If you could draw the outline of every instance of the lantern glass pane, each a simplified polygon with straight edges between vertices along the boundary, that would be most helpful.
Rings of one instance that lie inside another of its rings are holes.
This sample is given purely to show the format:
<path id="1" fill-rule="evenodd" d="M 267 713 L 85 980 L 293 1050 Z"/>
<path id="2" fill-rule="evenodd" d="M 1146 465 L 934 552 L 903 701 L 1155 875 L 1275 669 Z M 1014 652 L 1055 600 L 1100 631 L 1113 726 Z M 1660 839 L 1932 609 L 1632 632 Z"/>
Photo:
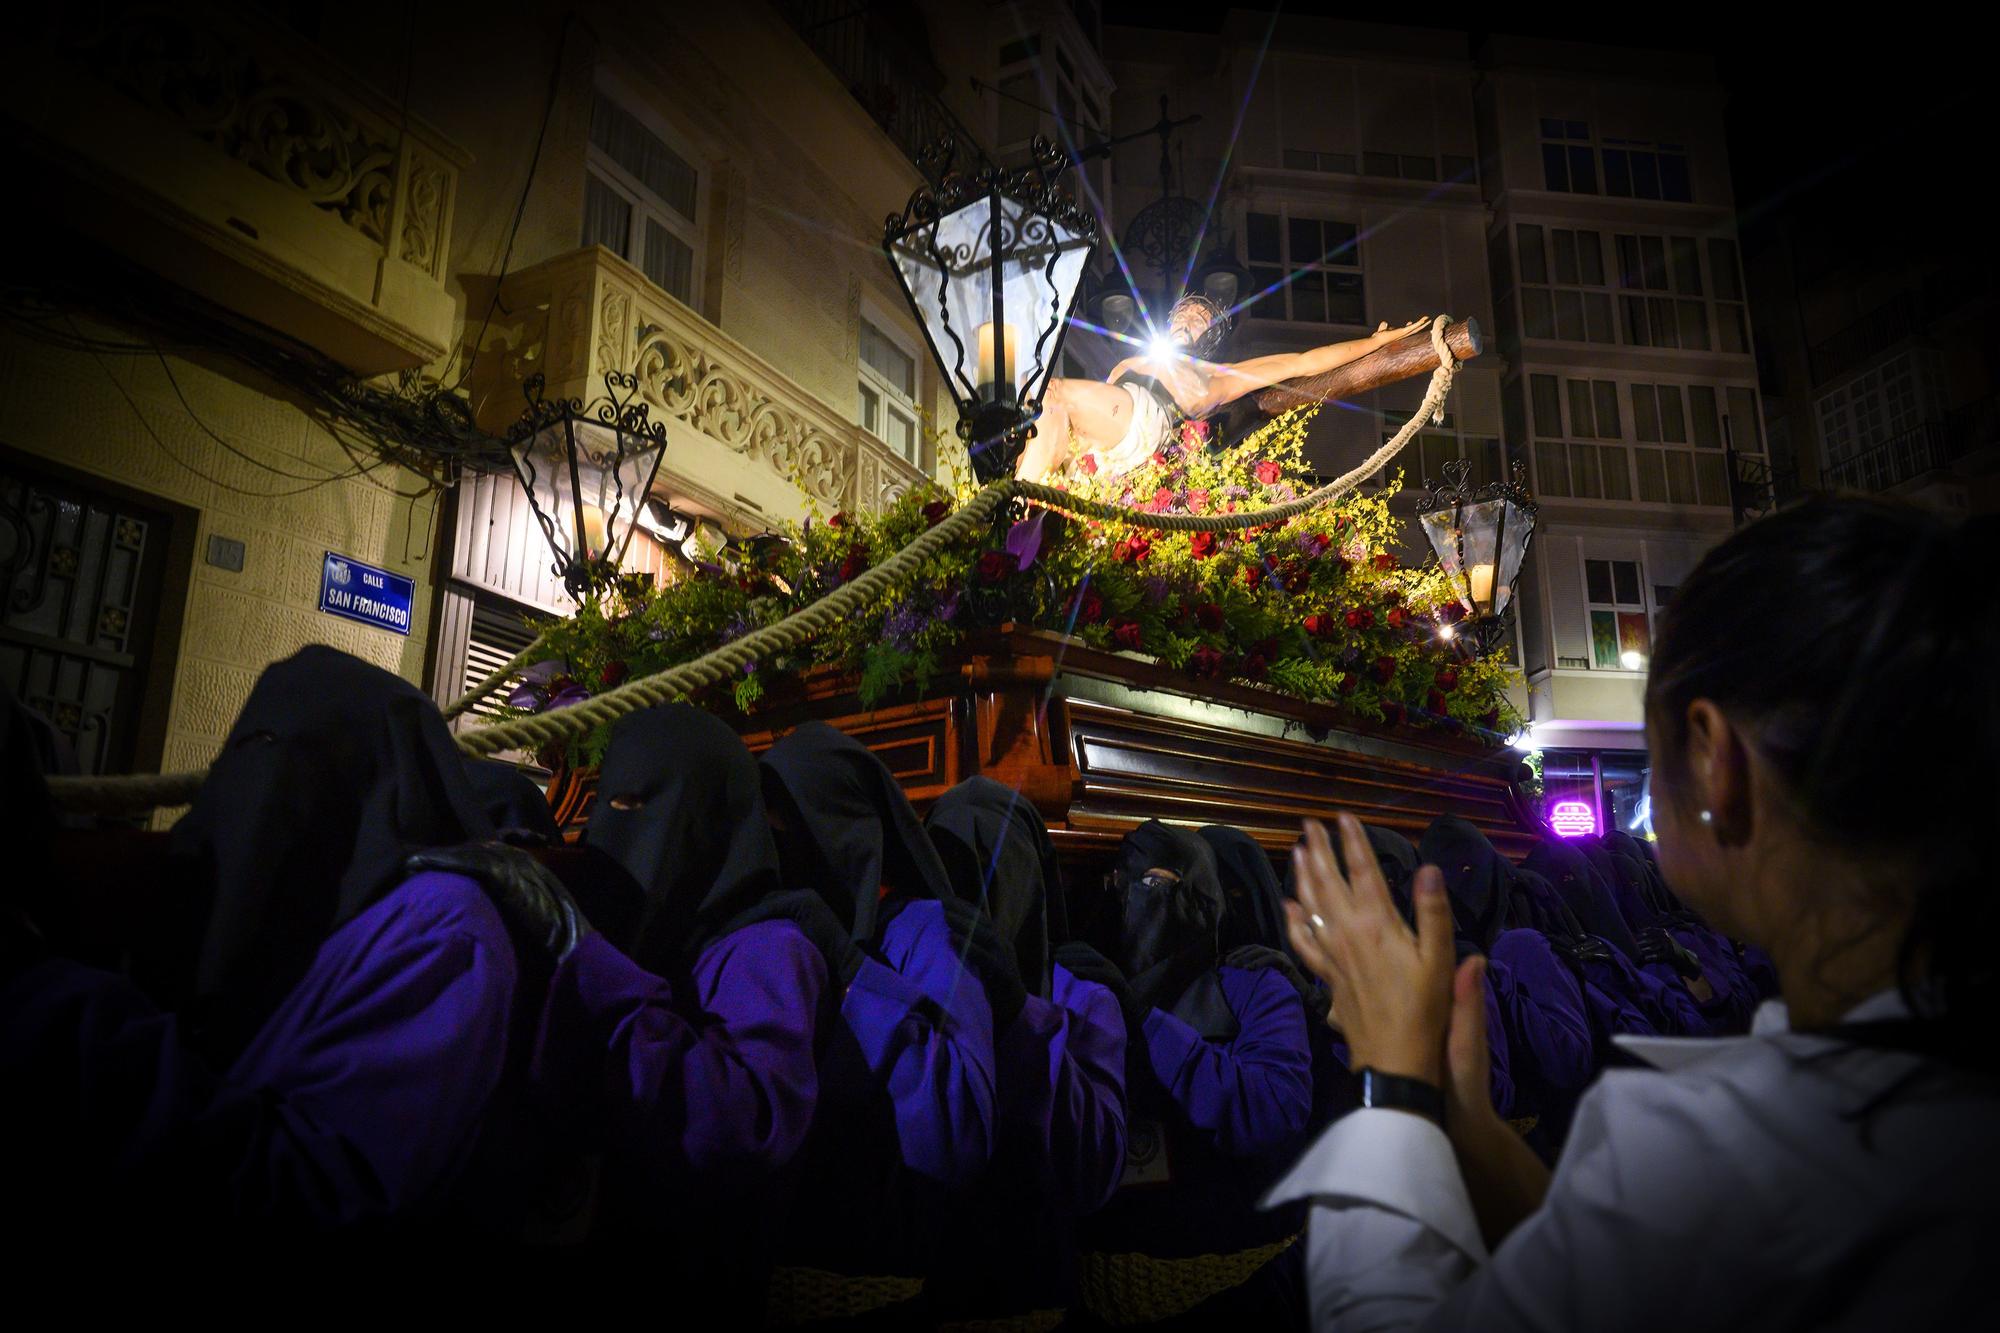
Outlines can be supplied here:
<path id="1" fill-rule="evenodd" d="M 510 446 L 514 465 L 557 559 L 558 570 L 566 571 L 579 560 L 609 559 L 616 564 L 629 541 L 640 505 L 645 501 L 664 450 L 660 441 L 588 419 L 558 420 Z M 582 551 L 578 549 L 579 498 L 581 502 Z M 569 460 L 573 446 L 576 466 L 573 486 Z"/>
<path id="2" fill-rule="evenodd" d="M 1058 362 L 1065 324 L 1092 245 L 1088 237 L 1003 195 L 987 195 L 891 241 L 890 250 L 896 270 L 962 412 L 980 403 L 1013 402 L 1034 410 Z M 995 244 L 1002 255 L 995 277 Z"/>
<path id="3" fill-rule="evenodd" d="M 1535 521 L 1533 516 L 1510 500 L 1489 502 L 1504 509 L 1504 524 L 1500 533 L 1493 611 L 1497 616 L 1509 607 Z"/>

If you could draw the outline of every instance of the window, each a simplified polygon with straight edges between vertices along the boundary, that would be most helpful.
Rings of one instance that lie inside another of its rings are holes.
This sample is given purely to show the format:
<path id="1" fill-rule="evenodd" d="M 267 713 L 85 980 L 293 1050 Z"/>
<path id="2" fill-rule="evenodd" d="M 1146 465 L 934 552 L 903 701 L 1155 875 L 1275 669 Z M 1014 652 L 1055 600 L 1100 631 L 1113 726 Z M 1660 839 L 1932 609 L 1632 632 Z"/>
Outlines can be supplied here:
<path id="1" fill-rule="evenodd" d="M 1918 452 L 1927 444 L 1925 426 L 1943 419 L 1941 356 L 1934 350 L 1913 350 L 1899 355 L 1817 398 L 1816 408 L 1827 464 L 1825 479 L 1829 485 L 1880 489 L 1920 470 Z M 1745 401 L 1730 400 L 1730 428 L 1740 450 L 1745 436 L 1741 420 L 1755 421 L 1755 392 L 1741 389 Z"/>
<path id="2" fill-rule="evenodd" d="M 1037 133 L 1059 140 L 1082 129 L 1093 135 L 1105 134 L 1104 92 L 1085 85 L 1078 77 L 1078 64 L 1059 42 L 1045 43 L 1038 33 L 1001 45 L 998 53 L 996 142 L 1002 152 L 1026 145 Z"/>
<path id="3" fill-rule="evenodd" d="M 1374 479 L 1374 484 L 1385 485 L 1396 470 L 1401 470 L 1408 486 L 1445 481 L 1444 464 L 1464 458 L 1472 463 L 1469 480 L 1475 486 L 1498 481 L 1502 478 L 1503 456 L 1500 440 L 1490 437 L 1462 436 L 1454 428 L 1448 413 L 1443 427 L 1431 427 L 1421 431 L 1410 441 L 1405 450 Z M 1383 439 L 1385 444 L 1394 431 L 1385 431 Z"/>
<path id="4" fill-rule="evenodd" d="M 1531 429 L 1537 491 L 1545 496 L 1629 501 L 1632 497 L 1628 452 L 1624 445 L 1617 386 L 1613 381 L 1561 380 L 1553 374 L 1530 375 Z"/>
<path id="5" fill-rule="evenodd" d="M 1717 393 L 1711 385 L 1635 384 L 1629 386 L 1635 439 L 1640 446 L 1634 450 L 1639 499 L 1645 502 L 1728 506 L 1730 497 L 1717 417 Z M 1688 448 L 1649 448 L 1645 445 L 1692 446 Z"/>
<path id="6" fill-rule="evenodd" d="M 1640 567 L 1635 561 L 1585 559 L 1585 583 L 1591 639 L 1591 664 L 1592 669 L 1639 670 L 1650 655 L 1650 629 Z"/>
<path id="7" fill-rule="evenodd" d="M 1718 351 L 1748 354 L 1751 350 L 1744 289 L 1738 264 L 1737 247 L 1734 241 L 1717 238 L 1708 242 L 1710 268 L 1715 304 Z"/>
<path id="8" fill-rule="evenodd" d="M 921 466 L 916 400 L 918 357 L 906 346 L 864 315 L 860 324 L 858 421 L 861 426 L 888 444 L 899 456 L 914 465 Z"/>
<path id="9" fill-rule="evenodd" d="M 1253 291 L 1262 292 L 1246 313 L 1258 318 L 1321 324 L 1364 325 L 1366 316 L 1356 224 L 1308 217 L 1252 212 L 1247 215 L 1245 233 L 1246 257 L 1251 270 Z"/>
<path id="10" fill-rule="evenodd" d="M 1617 338 L 1612 293 L 1606 274 L 1602 234 L 1595 231 L 1562 229 L 1523 224 L 1517 228 L 1524 334 L 1526 338 L 1616 344 Z"/>
<path id="11" fill-rule="evenodd" d="M 1696 242 L 1692 238 L 1618 234 L 1616 240 L 1625 342 L 1638 346 L 1710 350 L 1708 319 Z"/>
<path id="12" fill-rule="evenodd" d="M 696 167 L 647 122 L 600 86 L 593 101 L 586 172 L 582 244 L 602 244 L 641 269 L 656 286 L 691 305 L 697 298 L 697 257 L 701 248 L 699 224 L 700 178 Z"/>
<path id="13" fill-rule="evenodd" d="M 1599 193 L 1594 150 L 1587 122 L 1546 118 L 1540 120 L 1546 190 L 1594 194 Z"/>
<path id="14" fill-rule="evenodd" d="M 1605 138 L 1602 150 L 1604 193 L 1609 196 L 1691 203 L 1690 175 L 1685 147 L 1677 144 L 1657 144 L 1645 141 Z"/>

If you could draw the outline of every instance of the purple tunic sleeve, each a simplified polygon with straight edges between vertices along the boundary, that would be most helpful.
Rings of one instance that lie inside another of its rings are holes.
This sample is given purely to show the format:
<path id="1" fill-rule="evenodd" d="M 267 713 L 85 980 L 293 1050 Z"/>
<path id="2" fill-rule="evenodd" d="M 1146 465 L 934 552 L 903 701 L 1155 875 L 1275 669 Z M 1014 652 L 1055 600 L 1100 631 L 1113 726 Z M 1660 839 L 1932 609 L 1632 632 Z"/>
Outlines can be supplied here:
<path id="1" fill-rule="evenodd" d="M 840 1008 L 870 1073 L 885 1086 L 893 1102 L 902 1160 L 909 1169 L 951 1187 L 975 1180 L 991 1158 L 995 1121 L 995 1078 L 991 1013 L 982 986 L 957 957 L 939 903 L 927 899 L 906 905 L 882 932 L 881 960 L 865 960 Z"/>
<path id="2" fill-rule="evenodd" d="M 1002 1140 L 1024 1150 L 1025 1160 L 1042 1164 L 1046 1191 L 1058 1198 L 1073 1217 L 1098 1209 L 1117 1188 L 1125 1157 L 1125 1028 L 1118 1002 L 1105 987 L 1079 980 L 1058 965 L 1054 968 L 1051 999 L 1029 996 L 1020 1015 L 996 1044 Z"/>
<path id="3" fill-rule="evenodd" d="M 1512 1054 L 1507 1023 L 1500 1001 L 1501 988 L 1512 983 L 1504 965 L 1495 966 L 1489 957 L 1485 1002 L 1490 1064 L 1489 1077 L 1489 1091 L 1495 1111 L 1503 1117 L 1511 1116 L 1515 1108 L 1515 1086 L 1512 1074 Z"/>
<path id="4" fill-rule="evenodd" d="M 814 1017 L 826 976 L 821 956 L 791 923 L 767 920 L 710 943 L 695 962 L 692 993 L 677 1005 L 668 983 L 639 967 L 600 936 L 587 936 L 558 970 L 551 986 L 535 1062 L 537 1081 L 545 1094 L 596 1096 L 612 1143 L 664 1169 L 727 1174 L 765 1172 L 790 1160 L 804 1138 L 815 1100 Z"/>
<path id="5" fill-rule="evenodd" d="M 338 1226 L 407 1213 L 436 1202 L 462 1165 L 502 1071 L 516 963 L 503 923 L 478 885 L 457 875 L 426 873 L 404 883 L 328 937 L 308 970 L 225 1075 L 219 1077 L 183 1043 L 176 1017 L 161 1012 L 123 977 L 52 959 L 16 977 L 7 988 L 1 1057 L 11 1097 L 19 1075 L 38 1070 L 62 1086 L 43 1089 L 69 1103 L 63 1134 L 96 1165 L 180 1194 L 145 1201 L 194 1219 L 211 1209 L 239 1218 Z"/>
<path id="6" fill-rule="evenodd" d="M 1495 941 L 1491 961 L 1505 965 L 1511 983 L 1502 998 L 1511 1043 L 1523 1058 L 1533 1060 L 1541 1078 L 1551 1087 L 1564 1091 L 1579 1090 L 1589 1082 L 1593 1072 L 1591 1033 L 1580 985 L 1540 932 L 1522 929 L 1506 931 Z"/>
<path id="7" fill-rule="evenodd" d="M 1194 1126 L 1211 1134 L 1217 1150 L 1230 1157 L 1253 1158 L 1284 1151 L 1307 1124 L 1312 1106 L 1310 1059 L 1303 1006 L 1291 985 L 1277 969 L 1244 970 L 1224 966 L 1216 971 L 1241 1030 L 1227 1042 L 1212 1042 L 1166 1011 L 1154 1008 L 1144 1021 L 1143 1036 L 1154 1075 Z"/>
<path id="8" fill-rule="evenodd" d="M 1698 1005 L 1713 1029 L 1720 1034 L 1746 1031 L 1758 1001 L 1752 983 L 1730 943 L 1718 934 L 1701 926 L 1682 924 L 1670 928 L 1671 935 L 1698 958 L 1713 991 L 1712 999 Z"/>
<path id="9" fill-rule="evenodd" d="M 1614 952 L 1614 960 L 1626 991 L 1662 1035 L 1707 1035 L 1708 1029 L 1692 997 L 1671 969 L 1658 964 L 1636 965 Z"/>

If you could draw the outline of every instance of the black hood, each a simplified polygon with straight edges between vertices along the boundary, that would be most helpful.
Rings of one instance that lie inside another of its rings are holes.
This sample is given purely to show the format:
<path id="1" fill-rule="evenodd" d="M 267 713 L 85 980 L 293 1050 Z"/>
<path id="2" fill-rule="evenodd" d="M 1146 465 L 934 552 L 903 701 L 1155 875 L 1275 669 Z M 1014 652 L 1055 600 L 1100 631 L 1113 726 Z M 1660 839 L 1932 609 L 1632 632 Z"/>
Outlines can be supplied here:
<path id="1" fill-rule="evenodd" d="M 1584 933 L 1582 925 L 1545 875 L 1526 867 L 1513 869 L 1509 882 L 1509 927 L 1536 930 L 1552 941 L 1570 941 L 1579 939 Z"/>
<path id="2" fill-rule="evenodd" d="M 1198 834 L 1208 845 L 1216 861 L 1225 896 L 1218 944 L 1223 954 L 1247 945 L 1265 946 L 1292 955 L 1282 904 L 1284 892 L 1267 852 L 1250 835 L 1230 826 L 1206 826 Z"/>
<path id="3" fill-rule="evenodd" d="M 1531 851 L 1523 866 L 1545 877 L 1585 931 L 1606 941 L 1629 961 L 1638 961 L 1638 945 L 1630 928 L 1614 903 L 1609 886 L 1601 882 L 1583 853 L 1565 842 L 1544 839 Z"/>
<path id="4" fill-rule="evenodd" d="M 640 889 L 640 904 L 625 947 L 635 961 L 658 974 L 671 975 L 690 964 L 703 945 L 727 931 L 730 923 L 781 887 L 778 851 L 765 811 L 759 766 L 734 732 L 718 718 L 686 704 L 667 704 L 628 715 L 614 726 L 599 776 L 585 844 L 620 865 Z"/>
<path id="5" fill-rule="evenodd" d="M 264 670 L 187 813 L 173 828 L 172 847 L 196 875 L 200 905 L 191 1017 L 202 1045 L 216 1059 L 236 1054 L 306 969 L 328 935 L 404 880 L 403 861 L 414 851 L 492 837 L 492 830 L 467 780 L 461 756 L 434 702 L 413 684 L 347 654 L 316 644 Z"/>
<path id="6" fill-rule="evenodd" d="M 504 840 L 521 845 L 558 845 L 564 840 L 543 790 L 513 765 L 500 760 L 468 758 L 466 762 L 467 780 L 488 821 Z"/>
<path id="7" fill-rule="evenodd" d="M 1168 1010 L 1210 1039 L 1221 1040 L 1234 1036 L 1239 1027 L 1215 976 L 1224 896 L 1213 852 L 1198 834 L 1151 819 L 1124 836 L 1110 881 L 1115 910 L 1105 916 L 1106 935 L 1099 946 L 1126 974 L 1134 997 L 1147 1005 Z M 1165 877 L 1148 873 L 1154 869 L 1169 872 Z"/>
<path id="8" fill-rule="evenodd" d="M 1458 937 L 1478 951 L 1489 950 L 1505 924 L 1510 866 L 1475 825 L 1454 815 L 1437 818 L 1425 833 L 1418 850 L 1423 863 L 1437 866 L 1443 875 Z"/>
<path id="9" fill-rule="evenodd" d="M 857 942 L 873 941 L 883 891 L 906 898 L 941 898 L 951 891 L 943 865 L 896 778 L 866 745 L 817 720 L 800 726 L 761 757 L 766 805 L 781 827 L 779 846 L 788 887 L 813 889 L 826 900 Z"/>
<path id="10" fill-rule="evenodd" d="M 934 804 L 923 824 L 944 866 L 955 895 L 985 908 L 1001 937 L 1012 943 L 1021 977 L 1032 993 L 1047 998 L 1051 993 L 1051 942 L 1067 939 L 1066 904 L 1053 844 L 1041 817 L 1019 792 L 980 775 L 956 784 Z"/>

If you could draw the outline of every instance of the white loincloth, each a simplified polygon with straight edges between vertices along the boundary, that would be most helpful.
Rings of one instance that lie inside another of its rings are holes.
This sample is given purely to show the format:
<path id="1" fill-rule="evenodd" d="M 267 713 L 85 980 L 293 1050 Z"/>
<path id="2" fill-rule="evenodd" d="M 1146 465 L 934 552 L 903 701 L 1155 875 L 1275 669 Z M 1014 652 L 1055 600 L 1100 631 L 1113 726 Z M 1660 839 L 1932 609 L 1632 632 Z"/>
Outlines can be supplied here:
<path id="1" fill-rule="evenodd" d="M 1127 392 L 1133 405 L 1127 428 L 1119 440 L 1109 448 L 1094 451 L 1099 475 L 1116 475 L 1131 471 L 1151 458 L 1153 453 L 1167 444 L 1177 423 L 1175 415 L 1164 406 L 1157 395 L 1141 385 L 1128 381 L 1118 386 Z"/>

